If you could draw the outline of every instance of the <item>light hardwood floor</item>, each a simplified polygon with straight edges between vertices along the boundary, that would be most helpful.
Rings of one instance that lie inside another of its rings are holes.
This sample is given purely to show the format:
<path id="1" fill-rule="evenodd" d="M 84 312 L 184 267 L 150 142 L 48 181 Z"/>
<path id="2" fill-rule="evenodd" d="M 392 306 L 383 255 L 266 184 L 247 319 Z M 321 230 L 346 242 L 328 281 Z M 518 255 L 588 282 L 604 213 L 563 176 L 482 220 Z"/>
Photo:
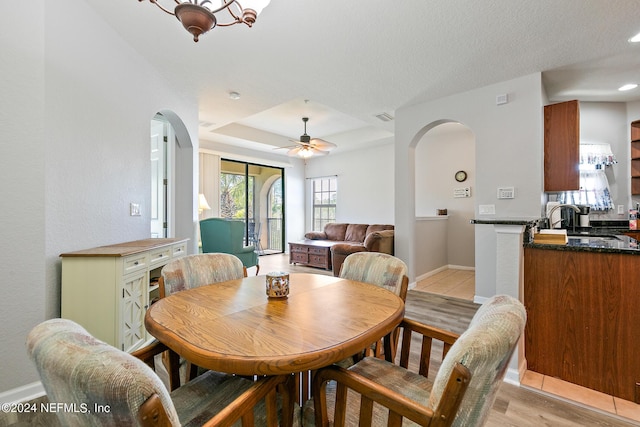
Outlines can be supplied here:
<path id="1" fill-rule="evenodd" d="M 491 427 L 498 426 L 536 427 L 541 426 L 566 427 L 589 426 L 638 426 L 640 422 L 640 407 L 630 402 L 613 402 L 619 414 L 594 406 L 588 402 L 583 404 L 578 395 L 568 395 L 567 391 L 557 390 L 554 381 L 529 374 L 530 385 L 517 386 L 506 383 L 502 384 L 486 425 Z M 440 295 L 417 288 L 408 291 L 406 307 L 406 316 L 429 324 L 433 324 L 457 332 L 464 331 L 478 306 L 471 301 L 473 294 L 467 299 L 458 296 Z M 260 276 L 272 271 L 307 272 L 331 275 L 331 271 L 288 264 L 288 255 L 280 254 L 260 257 Z M 41 426 L 52 427 L 60 425 L 52 414 L 35 419 L 26 417 L 18 418 L 0 412 L 0 426 Z M 255 267 L 247 272 L 251 275 L 255 274 Z M 451 279 L 452 288 L 457 287 Z M 437 363 L 431 363 L 435 370 Z"/>

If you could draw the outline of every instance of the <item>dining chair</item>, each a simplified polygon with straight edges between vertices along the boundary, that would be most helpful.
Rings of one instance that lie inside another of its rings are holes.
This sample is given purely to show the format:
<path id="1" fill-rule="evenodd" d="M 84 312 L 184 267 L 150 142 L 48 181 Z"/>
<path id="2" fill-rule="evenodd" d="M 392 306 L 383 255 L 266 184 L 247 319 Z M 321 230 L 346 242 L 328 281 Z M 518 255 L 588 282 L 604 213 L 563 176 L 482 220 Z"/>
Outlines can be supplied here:
<path id="1" fill-rule="evenodd" d="M 168 263 L 162 268 L 160 277 L 158 282 L 160 299 L 180 291 L 182 291 L 210 284 L 218 283 L 230 280 L 241 279 L 246 276 L 246 270 L 239 258 L 234 255 L 225 253 L 208 253 L 184 256 Z M 166 353 L 163 358 L 169 377 L 170 388 L 175 389 L 180 383 L 180 359 L 174 354 Z M 185 377 L 187 382 L 197 376 L 198 367 L 187 361 Z"/>
<path id="2" fill-rule="evenodd" d="M 346 257 L 340 270 L 339 277 L 346 279 L 369 283 L 386 289 L 396 294 L 405 302 L 408 285 L 407 266 L 403 261 L 396 257 L 385 253 L 375 252 L 357 252 L 351 254 Z M 365 350 L 365 355 L 373 355 L 377 357 L 383 357 L 383 346 L 381 340 Z M 396 350 L 399 334 L 397 329 L 392 334 L 391 350 L 393 359 Z M 342 366 L 349 365 L 348 361 L 339 363 Z"/>
<path id="3" fill-rule="evenodd" d="M 403 332 L 399 365 L 370 356 L 347 369 L 335 365 L 317 370 L 312 386 L 314 400 L 306 402 L 303 417 L 305 425 L 327 426 L 330 422 L 337 426 L 361 424 L 359 426 L 401 425 L 404 418 L 422 426 L 480 426 L 485 423 L 526 321 L 526 309 L 517 299 L 502 294 L 491 298 L 479 308 L 466 331 L 460 335 L 404 318 L 401 324 Z M 442 342 L 442 357 L 433 355 L 436 362 L 442 358 L 433 382 L 428 378 L 433 340 Z M 420 359 L 410 361 L 411 342 L 413 334 L 422 337 Z"/>
<path id="4" fill-rule="evenodd" d="M 226 253 L 205 253 L 185 256 L 170 262 L 162 268 L 159 280 L 159 293 L 161 298 L 183 290 L 194 288 L 205 285 L 222 282 L 230 280 L 241 279 L 246 276 L 246 271 L 240 259 L 234 255 Z"/>
<path id="5" fill-rule="evenodd" d="M 295 386 L 291 376 L 264 377 L 256 381 L 210 371 L 170 393 L 153 370 L 141 360 L 93 337 L 82 327 L 69 319 L 52 319 L 35 326 L 27 336 L 27 350 L 38 371 L 49 401 L 64 403 L 67 409 L 55 412 L 61 425 L 70 426 L 229 426 L 240 420 L 243 426 L 264 425 L 290 425 L 293 419 Z M 157 353 L 168 349 L 161 344 L 156 344 Z"/>
<path id="6" fill-rule="evenodd" d="M 259 267 L 259 259 L 254 245 L 244 246 L 245 226 L 244 221 L 221 218 L 208 218 L 200 221 L 200 231 L 203 253 L 229 253 L 237 256 L 246 268 L 256 266 L 256 275 L 258 275 Z"/>

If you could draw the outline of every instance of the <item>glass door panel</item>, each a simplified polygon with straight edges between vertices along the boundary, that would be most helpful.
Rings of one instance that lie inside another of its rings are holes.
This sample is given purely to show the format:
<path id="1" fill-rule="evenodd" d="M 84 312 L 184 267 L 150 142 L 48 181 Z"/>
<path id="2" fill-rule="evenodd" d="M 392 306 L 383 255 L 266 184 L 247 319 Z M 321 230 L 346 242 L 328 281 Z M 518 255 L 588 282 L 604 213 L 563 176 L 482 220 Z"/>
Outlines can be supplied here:
<path id="1" fill-rule="evenodd" d="M 220 195 L 221 216 L 225 218 L 244 220 L 245 224 L 245 244 L 254 245 L 259 254 L 276 253 L 282 253 L 284 249 L 283 241 L 284 237 L 283 169 L 260 165 L 228 160 L 221 160 Z"/>

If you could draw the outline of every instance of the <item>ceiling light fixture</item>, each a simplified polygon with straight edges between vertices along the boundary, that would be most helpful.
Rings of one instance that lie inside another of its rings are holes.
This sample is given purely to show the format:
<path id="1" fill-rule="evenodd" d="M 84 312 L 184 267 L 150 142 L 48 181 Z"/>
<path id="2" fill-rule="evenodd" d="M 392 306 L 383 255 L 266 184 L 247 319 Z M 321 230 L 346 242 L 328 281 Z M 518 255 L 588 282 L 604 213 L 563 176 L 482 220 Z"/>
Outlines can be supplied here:
<path id="1" fill-rule="evenodd" d="M 626 91 L 634 89 L 638 87 L 638 84 L 626 84 L 622 86 L 617 90 L 622 91 Z"/>
<path id="2" fill-rule="evenodd" d="M 640 42 L 640 33 L 637 34 L 629 39 L 628 41 L 632 43 L 636 43 Z"/>
<path id="3" fill-rule="evenodd" d="M 270 3 L 270 0 L 243 0 L 244 8 L 235 0 L 173 0 L 177 5 L 173 11 L 161 5 L 160 2 L 165 0 L 148 0 L 157 6 L 166 13 L 175 16 L 182 24 L 186 30 L 192 34 L 195 42 L 197 42 L 200 35 L 205 33 L 217 26 L 231 26 L 237 24 L 243 23 L 250 27 L 252 27 L 261 11 Z M 226 9 L 232 18 L 229 22 L 219 23 L 216 14 Z M 145 0 L 138 0 L 141 2 Z"/>

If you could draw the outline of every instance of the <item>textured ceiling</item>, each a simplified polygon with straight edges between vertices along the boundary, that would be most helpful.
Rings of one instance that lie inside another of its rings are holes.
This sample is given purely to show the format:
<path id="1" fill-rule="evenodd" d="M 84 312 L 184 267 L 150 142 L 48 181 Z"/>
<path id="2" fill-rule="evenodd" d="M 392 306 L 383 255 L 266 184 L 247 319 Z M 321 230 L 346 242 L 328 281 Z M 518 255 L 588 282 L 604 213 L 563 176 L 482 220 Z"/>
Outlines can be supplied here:
<path id="1" fill-rule="evenodd" d="M 394 121 L 383 122 L 374 116 L 384 112 L 394 115 L 395 109 L 540 71 L 551 101 L 574 99 L 589 101 L 628 101 L 640 99 L 640 89 L 622 94 L 616 90 L 621 84 L 640 81 L 640 44 L 630 45 L 628 38 L 640 32 L 640 8 L 637 0 L 410 0 L 404 1 L 354 0 L 350 1 L 272 0 L 252 29 L 242 25 L 216 28 L 195 43 L 174 17 L 167 15 L 147 1 L 123 0 L 84 0 L 140 54 L 185 93 L 199 98 L 200 138 L 262 150 L 289 145 L 303 133 L 302 116 L 308 116 L 307 134 L 336 143 L 339 151 L 392 141 Z M 228 98 L 231 90 L 242 94 L 238 101 Z M 166 6 L 173 7 L 173 0 L 164 0 Z"/>

